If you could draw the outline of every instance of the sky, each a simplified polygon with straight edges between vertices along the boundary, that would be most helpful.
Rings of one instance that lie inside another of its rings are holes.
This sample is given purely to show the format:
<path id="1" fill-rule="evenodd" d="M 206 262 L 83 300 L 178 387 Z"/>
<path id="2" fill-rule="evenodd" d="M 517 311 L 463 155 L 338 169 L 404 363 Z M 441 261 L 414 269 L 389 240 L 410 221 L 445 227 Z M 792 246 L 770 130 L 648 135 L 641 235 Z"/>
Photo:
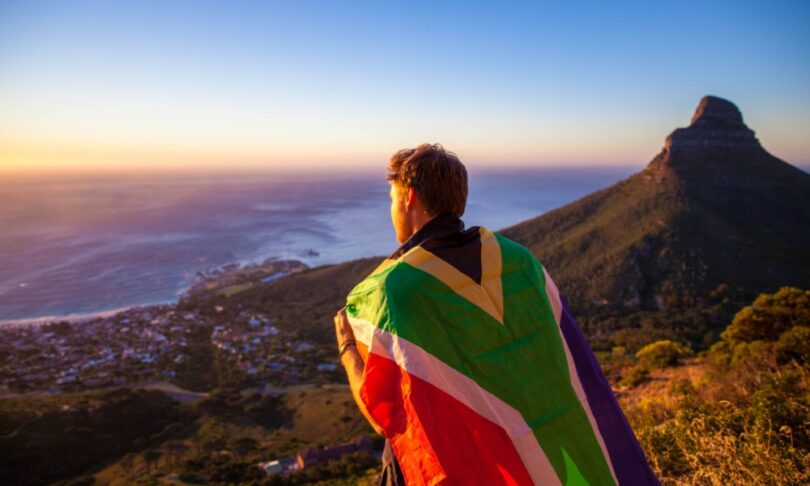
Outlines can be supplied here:
<path id="1" fill-rule="evenodd" d="M 149 170 L 360 170 L 380 166 L 398 149 L 438 141 L 473 167 L 568 165 L 644 165 L 660 150 L 667 133 L 687 124 L 701 96 L 711 94 L 734 101 L 769 152 L 796 165 L 810 162 L 810 1 L 475 2 L 197 1 L 1 1 L 0 6 L 0 175 L 18 172 Z"/>

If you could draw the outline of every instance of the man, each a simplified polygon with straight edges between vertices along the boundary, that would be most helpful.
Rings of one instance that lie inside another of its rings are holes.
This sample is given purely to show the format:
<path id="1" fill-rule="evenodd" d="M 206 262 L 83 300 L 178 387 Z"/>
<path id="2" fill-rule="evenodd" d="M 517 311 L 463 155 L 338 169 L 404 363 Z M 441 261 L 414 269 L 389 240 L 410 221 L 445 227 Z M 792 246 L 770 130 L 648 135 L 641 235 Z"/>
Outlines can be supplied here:
<path id="1" fill-rule="evenodd" d="M 346 307 L 334 317 L 339 351 L 357 405 L 376 431 L 388 439 L 383 460 L 383 482 L 391 484 L 658 484 L 587 344 L 547 272 L 525 247 L 481 227 L 465 228 L 461 220 L 467 199 L 467 172 L 457 157 L 436 144 L 398 151 L 389 162 L 391 217 L 400 247 L 349 294 Z"/>

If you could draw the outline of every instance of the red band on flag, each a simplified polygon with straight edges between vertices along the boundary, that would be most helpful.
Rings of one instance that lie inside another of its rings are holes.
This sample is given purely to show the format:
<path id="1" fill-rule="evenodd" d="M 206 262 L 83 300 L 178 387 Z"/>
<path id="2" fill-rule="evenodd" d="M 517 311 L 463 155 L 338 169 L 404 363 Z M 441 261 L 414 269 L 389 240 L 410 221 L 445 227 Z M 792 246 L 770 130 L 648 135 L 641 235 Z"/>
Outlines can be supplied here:
<path id="1" fill-rule="evenodd" d="M 507 433 L 501 428 L 440 389 L 400 368 L 395 362 L 375 354 L 370 354 L 366 366 L 366 381 L 361 391 L 361 396 L 371 414 L 383 428 L 397 456 L 407 484 L 486 484 L 497 485 L 532 484 L 531 478 Z"/>

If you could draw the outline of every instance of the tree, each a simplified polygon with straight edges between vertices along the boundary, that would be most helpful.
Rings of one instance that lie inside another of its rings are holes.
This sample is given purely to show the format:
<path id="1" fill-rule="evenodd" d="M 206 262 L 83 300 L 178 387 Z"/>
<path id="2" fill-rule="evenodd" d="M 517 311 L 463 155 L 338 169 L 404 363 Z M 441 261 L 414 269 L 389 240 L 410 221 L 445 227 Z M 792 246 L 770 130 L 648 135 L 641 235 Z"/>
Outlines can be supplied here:
<path id="1" fill-rule="evenodd" d="M 732 322 L 721 335 L 722 339 L 729 342 L 732 346 L 742 342 L 763 341 L 776 341 L 783 332 L 795 326 L 810 326 L 810 291 L 789 287 L 784 287 L 773 294 L 760 294 L 753 303 L 736 314 Z"/>

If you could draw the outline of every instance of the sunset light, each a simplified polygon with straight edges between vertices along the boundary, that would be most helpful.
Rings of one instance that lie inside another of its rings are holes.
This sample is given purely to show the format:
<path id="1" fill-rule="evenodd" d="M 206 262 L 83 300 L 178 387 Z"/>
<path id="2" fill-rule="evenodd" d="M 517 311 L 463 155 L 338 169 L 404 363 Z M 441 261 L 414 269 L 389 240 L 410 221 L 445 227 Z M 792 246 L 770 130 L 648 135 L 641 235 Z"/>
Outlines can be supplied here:
<path id="1" fill-rule="evenodd" d="M 810 70 L 803 57 L 808 34 L 797 16 L 778 9 L 733 10 L 700 2 L 674 9 L 644 3 L 619 10 L 597 3 L 586 9 L 550 6 L 496 8 L 468 3 L 365 7 L 325 3 L 300 6 L 271 2 L 241 2 L 229 7 L 216 2 L 140 2 L 136 3 L 78 2 L 60 7 L 40 2 L 3 2 L 0 13 L 0 172 L 95 170 L 236 168 L 272 170 L 295 164 L 299 167 L 370 168 L 384 161 L 397 148 L 431 140 L 450 146 L 477 166 L 607 165 L 640 165 L 659 149 L 659 133 L 684 121 L 679 109 L 707 93 L 721 93 L 749 107 L 746 113 L 777 155 L 806 164 L 809 145 L 802 129 L 808 122 Z M 705 42 L 710 34 L 724 42 Z"/>
<path id="2" fill-rule="evenodd" d="M 810 0 L 557 1 L 175 0 L 0 0 L 0 486 L 249 485 L 253 486 L 554 485 L 810 485 Z"/>

